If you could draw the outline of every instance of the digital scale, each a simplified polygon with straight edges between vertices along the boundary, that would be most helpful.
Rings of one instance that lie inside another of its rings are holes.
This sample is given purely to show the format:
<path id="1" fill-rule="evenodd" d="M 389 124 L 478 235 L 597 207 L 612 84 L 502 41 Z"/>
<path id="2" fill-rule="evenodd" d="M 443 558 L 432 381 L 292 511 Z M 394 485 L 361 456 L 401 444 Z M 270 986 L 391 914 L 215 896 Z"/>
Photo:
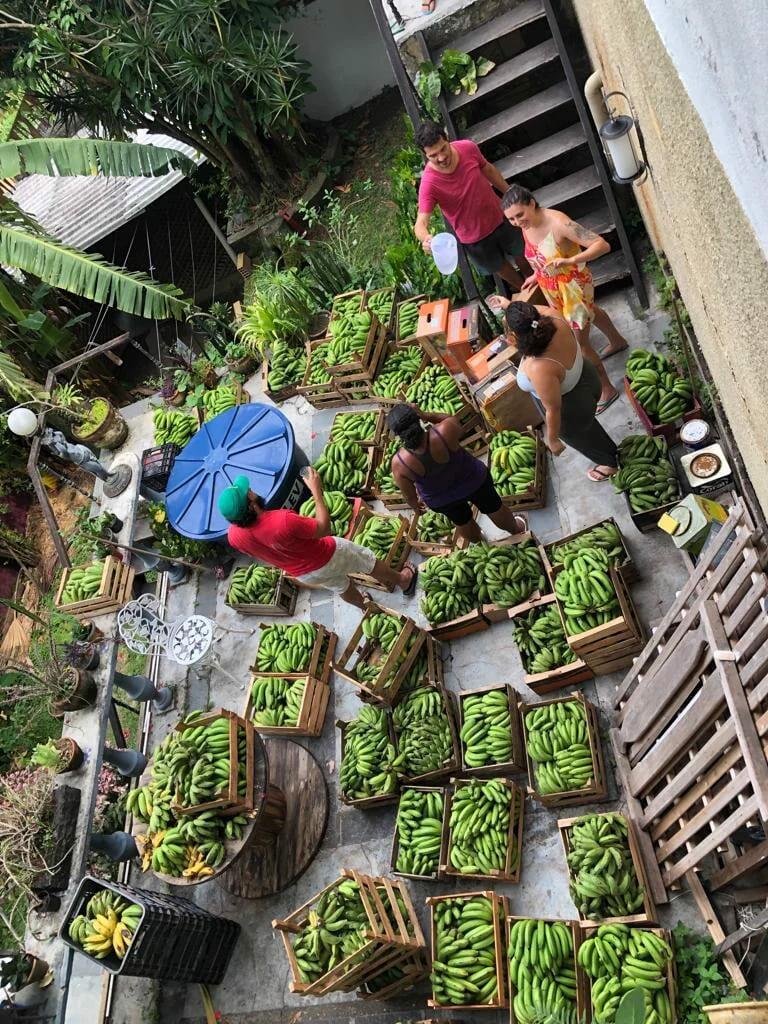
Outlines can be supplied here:
<path id="1" fill-rule="evenodd" d="M 690 452 L 680 458 L 680 464 L 691 493 L 701 495 L 718 493 L 729 488 L 733 483 L 733 473 L 722 446 L 718 443 L 714 443 Z"/>

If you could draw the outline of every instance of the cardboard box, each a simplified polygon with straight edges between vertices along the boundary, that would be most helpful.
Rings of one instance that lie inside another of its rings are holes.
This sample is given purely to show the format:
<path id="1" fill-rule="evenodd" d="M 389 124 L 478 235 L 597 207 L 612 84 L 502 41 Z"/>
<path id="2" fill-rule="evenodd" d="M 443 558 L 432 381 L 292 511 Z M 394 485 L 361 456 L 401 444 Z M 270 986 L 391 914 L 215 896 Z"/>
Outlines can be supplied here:
<path id="1" fill-rule="evenodd" d="M 517 384 L 516 367 L 519 357 L 517 351 L 509 345 L 495 353 L 489 352 L 491 345 L 482 350 L 468 360 L 468 366 L 478 373 L 485 373 L 471 389 L 481 412 L 491 427 L 497 430 L 508 429 L 522 430 L 542 424 L 544 417 L 530 394 L 520 389 Z"/>

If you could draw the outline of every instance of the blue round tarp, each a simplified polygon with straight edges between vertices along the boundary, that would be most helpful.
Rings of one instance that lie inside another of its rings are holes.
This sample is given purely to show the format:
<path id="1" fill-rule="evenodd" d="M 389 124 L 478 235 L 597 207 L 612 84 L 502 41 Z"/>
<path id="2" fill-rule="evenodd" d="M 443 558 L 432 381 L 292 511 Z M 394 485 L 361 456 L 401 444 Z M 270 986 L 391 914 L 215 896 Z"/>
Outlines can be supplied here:
<path id="1" fill-rule="evenodd" d="M 176 457 L 166 489 L 166 504 L 169 522 L 178 533 L 195 540 L 214 541 L 225 537 L 229 523 L 220 514 L 217 507 L 218 495 L 239 475 L 248 476 L 252 490 L 262 497 L 267 507 L 281 507 L 294 484 L 303 460 L 302 452 L 295 444 L 293 429 L 288 419 L 273 405 L 251 403 L 230 409 L 207 421 Z"/>

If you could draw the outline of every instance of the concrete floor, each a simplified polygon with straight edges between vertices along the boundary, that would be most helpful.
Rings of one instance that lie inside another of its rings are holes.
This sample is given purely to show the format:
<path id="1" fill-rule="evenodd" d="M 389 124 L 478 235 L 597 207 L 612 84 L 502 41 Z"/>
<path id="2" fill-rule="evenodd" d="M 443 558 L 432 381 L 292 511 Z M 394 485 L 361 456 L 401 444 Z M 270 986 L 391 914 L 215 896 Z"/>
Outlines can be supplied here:
<path id="1" fill-rule="evenodd" d="M 425 988 L 391 1003 L 362 1002 L 345 995 L 318 1000 L 298 998 L 288 991 L 289 970 L 280 939 L 272 932 L 271 919 L 285 916 L 334 878 L 344 866 L 375 874 L 388 872 L 395 808 L 363 811 L 338 805 L 336 777 L 340 754 L 334 720 L 351 718 L 360 705 L 354 688 L 334 676 L 332 699 L 321 738 L 302 740 L 324 768 L 331 800 L 329 827 L 319 855 L 296 885 L 274 898 L 250 902 L 231 897 L 213 883 L 193 889 L 194 898 L 210 910 L 241 922 L 243 930 L 225 982 L 214 991 L 214 1002 L 228 1024 L 276 1024 L 295 1020 L 316 1021 L 394 1020 L 428 1016 Z M 587 462 L 571 450 L 551 462 L 547 508 L 530 513 L 530 527 L 543 543 L 612 515 L 621 523 L 642 578 L 631 590 L 645 626 L 661 617 L 687 573 L 671 542 L 660 532 L 640 536 L 630 521 L 624 501 L 608 484 L 595 485 L 586 477 Z M 557 814 L 529 801 L 526 811 L 521 884 L 495 887 L 509 896 L 512 914 L 570 918 L 575 913 L 567 891 L 565 864 L 556 827 Z M 182 711 L 211 704 L 241 710 L 245 702 L 247 672 L 257 645 L 258 636 L 240 632 L 225 636 L 218 651 L 223 666 L 243 681 L 237 685 L 220 673 L 203 670 L 185 675 L 171 665 L 163 681 L 177 686 L 177 710 L 155 720 L 155 738 L 160 740 Z M 522 669 L 509 624 L 495 624 L 490 630 L 444 645 L 447 687 L 454 692 L 470 690 L 500 681 L 510 682 L 526 699 L 537 699 L 522 683 Z M 199 1024 L 203 1019 L 198 988 L 119 978 L 111 1024 L 136 1024 L 153 1021 Z M 195 610 L 214 616 L 221 627 L 249 631 L 254 621 L 237 615 L 224 604 L 226 588 L 207 573 L 171 592 L 169 619 Z M 341 645 L 347 642 L 359 620 L 359 612 L 322 592 L 302 593 L 294 620 L 310 618 L 337 631 Z M 604 304 L 632 346 L 645 346 L 662 336 L 665 320 L 656 314 L 639 320 L 627 290 L 611 295 Z M 313 459 L 325 444 L 333 411 L 316 412 L 299 398 L 282 407 L 295 426 L 299 443 Z M 615 439 L 639 431 L 639 423 L 624 396 L 601 419 Z M 620 676 L 607 676 L 583 687 L 586 695 L 600 705 L 603 730 L 609 725 L 611 696 Z M 467 888 L 467 884 L 409 884 L 425 926 L 425 896 Z M 688 899 L 680 899 L 664 913 L 669 925 L 682 916 L 699 929 L 702 925 Z M 417 601 L 394 594 L 385 601 L 421 621 Z M 607 746 L 611 798 L 606 807 L 616 809 L 621 803 Z M 620 388 L 624 355 L 606 364 L 613 380 Z M 502 1013 L 460 1013 L 462 1019 L 502 1020 Z M 154 880 L 135 873 L 134 884 L 152 886 Z M 253 398 L 257 398 L 257 381 L 248 386 Z M 496 531 L 488 522 L 480 522 L 491 536 Z M 135 422 L 137 436 L 146 425 Z"/>

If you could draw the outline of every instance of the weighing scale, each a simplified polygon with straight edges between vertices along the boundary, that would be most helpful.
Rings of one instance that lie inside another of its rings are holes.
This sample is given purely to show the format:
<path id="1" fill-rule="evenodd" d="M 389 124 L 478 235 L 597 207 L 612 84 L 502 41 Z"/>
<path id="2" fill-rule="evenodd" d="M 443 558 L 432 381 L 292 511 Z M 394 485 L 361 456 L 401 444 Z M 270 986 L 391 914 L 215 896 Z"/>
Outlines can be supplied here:
<path id="1" fill-rule="evenodd" d="M 733 473 L 722 446 L 717 442 L 687 454 L 680 458 L 680 464 L 689 488 L 692 493 L 701 495 L 718 493 L 729 488 L 733 482 Z"/>

